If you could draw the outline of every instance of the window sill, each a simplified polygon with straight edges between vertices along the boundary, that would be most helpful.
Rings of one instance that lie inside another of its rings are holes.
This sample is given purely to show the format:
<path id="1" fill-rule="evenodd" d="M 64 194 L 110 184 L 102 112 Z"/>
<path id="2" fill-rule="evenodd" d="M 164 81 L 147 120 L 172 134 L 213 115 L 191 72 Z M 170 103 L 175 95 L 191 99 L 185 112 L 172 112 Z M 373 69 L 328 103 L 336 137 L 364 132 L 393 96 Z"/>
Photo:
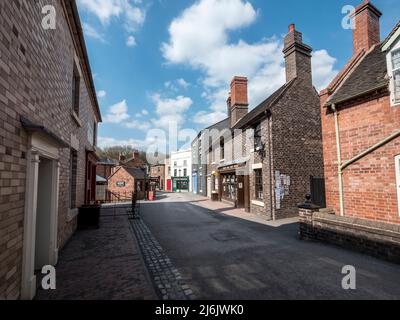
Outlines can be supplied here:
<path id="1" fill-rule="evenodd" d="M 68 209 L 67 220 L 67 222 L 71 222 L 74 218 L 78 216 L 79 211 L 76 207 L 76 209 Z"/>
<path id="2" fill-rule="evenodd" d="M 265 205 L 262 201 L 252 200 L 252 204 L 256 206 L 265 208 Z"/>
<path id="3" fill-rule="evenodd" d="M 80 120 L 78 115 L 77 115 L 75 111 L 72 111 L 71 114 L 71 116 L 78 126 L 78 127 L 82 127 L 82 124 Z"/>

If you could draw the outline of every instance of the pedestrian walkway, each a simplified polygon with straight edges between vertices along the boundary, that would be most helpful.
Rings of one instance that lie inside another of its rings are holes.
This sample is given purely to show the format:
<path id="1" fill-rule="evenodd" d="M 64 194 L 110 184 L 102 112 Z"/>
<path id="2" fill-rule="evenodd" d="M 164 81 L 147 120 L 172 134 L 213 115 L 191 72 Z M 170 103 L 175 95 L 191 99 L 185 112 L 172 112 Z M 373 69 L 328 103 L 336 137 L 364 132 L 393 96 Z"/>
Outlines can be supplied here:
<path id="1" fill-rule="evenodd" d="M 105 216 L 107 209 L 102 209 L 101 226 L 98 230 L 77 231 L 65 248 L 60 253 L 59 262 L 56 268 L 57 275 L 56 290 L 50 291 L 39 290 L 36 299 L 41 300 L 49 299 L 55 300 L 142 300 L 157 299 L 154 289 L 143 260 L 133 231 L 128 219 L 124 214 L 127 210 L 124 208 L 118 208 L 114 217 L 114 209 L 111 216 Z"/>
<path id="2" fill-rule="evenodd" d="M 231 204 L 224 202 L 216 201 L 212 201 L 208 198 L 201 196 L 197 195 L 193 195 L 191 199 L 190 203 L 207 209 L 212 210 L 225 215 L 250 221 L 273 227 L 279 227 L 284 225 L 289 224 L 295 223 L 299 221 L 298 217 L 292 218 L 282 219 L 275 221 L 268 221 L 265 217 L 251 213 L 245 212 L 245 210 L 243 209 L 236 208 Z"/>

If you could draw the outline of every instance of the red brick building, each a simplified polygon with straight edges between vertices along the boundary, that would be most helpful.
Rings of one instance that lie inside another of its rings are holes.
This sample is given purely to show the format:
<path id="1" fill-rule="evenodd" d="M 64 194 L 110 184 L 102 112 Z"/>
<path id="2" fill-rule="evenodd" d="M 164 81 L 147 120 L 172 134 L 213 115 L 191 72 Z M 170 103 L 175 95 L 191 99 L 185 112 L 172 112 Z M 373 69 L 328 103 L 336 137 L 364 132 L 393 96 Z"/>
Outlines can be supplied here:
<path id="1" fill-rule="evenodd" d="M 396 71 L 400 66 L 399 26 L 397 26 L 385 41 L 381 42 L 379 20 L 382 13 L 372 4 L 365 0 L 355 11 L 354 54 L 350 61 L 328 88 L 321 92 L 321 106 L 326 184 L 327 206 L 335 209 L 336 214 L 393 223 L 400 223 L 399 191 L 400 174 L 399 170 L 400 152 L 400 74 Z"/>
<path id="2" fill-rule="evenodd" d="M 165 164 L 159 164 L 150 167 L 150 179 L 151 183 L 153 183 L 157 189 L 162 190 L 163 190 L 166 188 L 165 183 Z"/>
<path id="3" fill-rule="evenodd" d="M 115 172 L 108 178 L 108 190 L 111 194 L 111 200 L 116 201 L 127 200 L 131 199 L 133 193 L 138 192 L 138 199 L 144 199 L 144 194 L 145 172 L 143 169 L 137 168 L 123 167 L 121 166 L 116 168 Z"/>
<path id="4" fill-rule="evenodd" d="M 381 42 L 379 20 L 382 14 L 370 1 L 365 1 L 356 8 L 354 15 L 354 50 L 352 58 L 330 85 L 320 93 L 321 104 L 326 194 L 327 209 L 318 209 L 308 202 L 300 207 L 300 236 L 304 239 L 314 239 L 328 242 L 400 263 L 400 40 L 400 23 L 396 26 L 387 38 Z"/>
<path id="5" fill-rule="evenodd" d="M 95 193 L 97 125 L 101 118 L 76 3 L 72 0 L 49 0 L 45 2 L 31 1 L 0 1 L 0 204 L 0 299 L 34 298 L 37 285 L 35 273 L 45 265 L 57 265 L 58 253 L 76 229 L 76 216 L 80 206 L 93 200 Z M 40 4 L 53 6 L 56 14 L 55 30 L 43 28 L 42 21 L 44 17 Z"/>

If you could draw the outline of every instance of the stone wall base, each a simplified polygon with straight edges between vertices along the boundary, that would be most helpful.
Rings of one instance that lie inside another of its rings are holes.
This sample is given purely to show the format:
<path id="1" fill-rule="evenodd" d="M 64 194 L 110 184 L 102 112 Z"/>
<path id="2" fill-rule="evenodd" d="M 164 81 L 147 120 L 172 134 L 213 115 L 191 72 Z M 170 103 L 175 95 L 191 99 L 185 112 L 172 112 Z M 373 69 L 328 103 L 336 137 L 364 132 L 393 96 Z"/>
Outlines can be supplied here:
<path id="1" fill-rule="evenodd" d="M 374 256 L 378 258 L 386 260 L 400 264 L 400 225 L 386 223 L 363 219 L 346 217 L 341 217 L 325 211 L 304 209 L 300 209 L 300 238 L 303 240 L 313 240 L 325 242 Z"/>

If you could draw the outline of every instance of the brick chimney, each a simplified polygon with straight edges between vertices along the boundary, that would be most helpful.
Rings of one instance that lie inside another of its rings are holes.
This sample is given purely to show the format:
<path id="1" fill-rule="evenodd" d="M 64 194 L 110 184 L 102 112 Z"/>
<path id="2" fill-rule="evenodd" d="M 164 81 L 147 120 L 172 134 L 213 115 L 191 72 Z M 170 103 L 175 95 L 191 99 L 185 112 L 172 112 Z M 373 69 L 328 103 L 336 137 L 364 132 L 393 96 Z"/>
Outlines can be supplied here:
<path id="1" fill-rule="evenodd" d="M 241 119 L 248 113 L 248 78 L 244 77 L 235 76 L 231 82 L 230 108 L 230 112 L 231 126 L 232 127 Z M 229 104 L 229 98 L 228 101 Z"/>
<path id="2" fill-rule="evenodd" d="M 140 158 L 140 154 L 138 150 L 135 150 L 133 153 L 133 159 L 135 159 L 135 160 Z"/>
<path id="3" fill-rule="evenodd" d="M 376 44 L 380 43 L 380 24 L 379 20 L 382 14 L 369 0 L 366 0 L 356 8 L 354 13 L 352 17 L 353 18 L 354 26 L 353 34 L 354 54 L 358 53 L 361 49 L 368 50 Z"/>
<path id="4" fill-rule="evenodd" d="M 283 52 L 285 56 L 286 74 L 286 82 L 289 82 L 296 77 L 305 80 L 311 84 L 312 84 L 311 56 L 312 48 L 302 42 L 302 33 L 297 31 L 294 24 L 290 24 L 289 27 L 289 31 L 287 35 L 284 40 L 284 48 Z"/>
<path id="5" fill-rule="evenodd" d="M 119 155 L 119 162 L 121 163 L 125 161 L 126 159 L 126 158 L 121 152 Z"/>

